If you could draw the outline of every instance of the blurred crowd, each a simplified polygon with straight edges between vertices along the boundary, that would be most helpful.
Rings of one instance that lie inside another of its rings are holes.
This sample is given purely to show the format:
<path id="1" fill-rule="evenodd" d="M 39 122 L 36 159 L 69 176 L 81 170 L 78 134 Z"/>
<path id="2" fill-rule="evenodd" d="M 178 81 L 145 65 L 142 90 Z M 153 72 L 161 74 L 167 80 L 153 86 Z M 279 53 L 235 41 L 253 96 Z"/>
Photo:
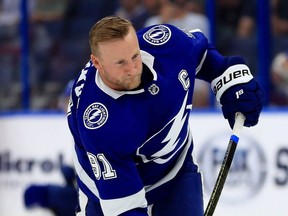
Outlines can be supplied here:
<path id="1" fill-rule="evenodd" d="M 206 0 L 80 0 L 28 0 L 29 28 L 29 62 L 30 106 L 31 110 L 59 109 L 59 99 L 65 91 L 67 85 L 83 67 L 89 59 L 90 53 L 88 41 L 88 35 L 90 28 L 96 21 L 105 16 L 114 14 L 127 18 L 132 21 L 137 30 L 146 26 L 161 23 L 169 23 L 185 29 L 201 29 L 209 38 L 211 37 L 210 24 L 206 14 Z M 253 73 L 257 76 L 257 13 L 256 0 L 215 0 L 215 46 L 225 55 L 242 55 L 250 66 Z M 21 34 L 19 26 L 20 20 L 20 4 L 22 0 L 0 0 L 0 110 L 14 110 L 21 109 L 21 79 L 20 75 L 21 67 Z M 288 48 L 288 3 L 284 0 L 271 0 L 271 7 L 271 34 L 273 38 L 271 62 L 271 105 L 279 106 L 288 105 L 288 62 L 287 58 Z M 210 88 L 205 82 L 197 81 L 195 89 L 194 107 L 209 107 Z"/>

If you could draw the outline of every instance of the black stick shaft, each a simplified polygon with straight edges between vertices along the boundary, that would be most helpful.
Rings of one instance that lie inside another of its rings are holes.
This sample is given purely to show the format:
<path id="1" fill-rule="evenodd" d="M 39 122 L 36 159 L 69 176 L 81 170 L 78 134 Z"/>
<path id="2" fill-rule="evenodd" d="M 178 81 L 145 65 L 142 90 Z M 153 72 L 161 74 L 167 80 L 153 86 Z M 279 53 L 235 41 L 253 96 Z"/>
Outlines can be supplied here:
<path id="1" fill-rule="evenodd" d="M 230 139 L 228 148 L 227 149 L 221 168 L 219 173 L 213 190 L 204 215 L 205 216 L 212 216 L 214 212 L 219 199 L 226 180 L 234 155 L 237 145 L 237 144 L 234 140 Z"/>
<path id="2" fill-rule="evenodd" d="M 219 173 L 214 187 L 212 193 L 205 211 L 204 216 L 213 216 L 215 210 L 219 199 L 223 189 L 229 170 L 231 166 L 234 155 L 239 139 L 239 134 L 244 124 L 245 118 L 242 113 L 236 113 L 235 118 L 235 123 L 233 129 L 233 135 L 231 135 L 229 142 Z"/>

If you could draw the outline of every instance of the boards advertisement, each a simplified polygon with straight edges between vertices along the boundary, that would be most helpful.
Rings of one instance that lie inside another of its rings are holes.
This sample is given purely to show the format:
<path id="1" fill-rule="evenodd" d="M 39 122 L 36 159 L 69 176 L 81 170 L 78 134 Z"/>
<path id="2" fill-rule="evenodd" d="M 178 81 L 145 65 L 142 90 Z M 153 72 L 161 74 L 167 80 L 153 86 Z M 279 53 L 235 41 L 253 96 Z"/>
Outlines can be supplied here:
<path id="1" fill-rule="evenodd" d="M 65 116 L 57 114 L 51 115 L 18 115 L 0 116 L 0 129 L 1 133 L 0 146 L 0 215 L 19 216 L 53 216 L 51 211 L 37 207 L 27 209 L 24 204 L 24 193 L 29 185 L 40 185 L 51 184 L 64 185 L 64 180 L 59 168 L 64 164 L 72 166 L 72 155 L 73 141 L 69 131 Z M 272 215 L 283 216 L 288 215 L 288 142 L 286 137 L 288 125 L 288 112 L 263 112 L 258 125 L 250 128 L 243 128 L 230 170 L 220 198 L 214 214 L 216 216 L 232 216 L 255 215 L 268 216 Z M 204 202 L 206 206 L 209 199 L 225 153 L 231 133 L 229 125 L 220 112 L 192 112 L 190 119 L 190 125 L 192 130 L 194 143 L 194 157 L 203 175 Z"/>

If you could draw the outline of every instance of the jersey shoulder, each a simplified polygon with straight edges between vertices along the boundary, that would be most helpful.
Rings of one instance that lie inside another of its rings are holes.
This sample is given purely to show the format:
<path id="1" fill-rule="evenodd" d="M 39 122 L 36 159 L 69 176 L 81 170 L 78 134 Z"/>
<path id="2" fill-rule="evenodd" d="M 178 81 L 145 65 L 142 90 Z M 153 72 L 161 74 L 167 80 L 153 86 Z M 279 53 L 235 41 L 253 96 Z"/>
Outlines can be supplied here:
<path id="1" fill-rule="evenodd" d="M 175 26 L 168 24 L 158 24 L 160 25 L 155 25 L 147 27 L 138 31 L 137 34 L 139 42 L 141 48 L 147 47 L 148 49 L 155 46 L 160 47 L 171 47 L 176 48 L 172 46 L 182 47 L 183 46 L 187 48 L 197 46 L 201 46 L 206 47 L 208 43 L 206 36 L 198 29 L 188 30 L 190 29 L 181 29 Z M 190 46 L 186 45 L 190 44 Z"/>

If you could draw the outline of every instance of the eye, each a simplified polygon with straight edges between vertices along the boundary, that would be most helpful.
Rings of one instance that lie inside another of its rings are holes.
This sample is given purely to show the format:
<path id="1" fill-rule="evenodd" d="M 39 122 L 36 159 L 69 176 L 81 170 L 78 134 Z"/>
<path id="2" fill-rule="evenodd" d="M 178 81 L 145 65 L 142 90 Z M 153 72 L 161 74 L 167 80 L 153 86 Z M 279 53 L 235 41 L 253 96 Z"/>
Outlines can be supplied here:
<path id="1" fill-rule="evenodd" d="M 120 60 L 115 63 L 121 65 L 125 64 L 126 61 L 124 60 Z"/>
<path id="2" fill-rule="evenodd" d="M 137 58 L 139 55 L 139 53 L 135 54 L 132 58 L 133 60 Z"/>

